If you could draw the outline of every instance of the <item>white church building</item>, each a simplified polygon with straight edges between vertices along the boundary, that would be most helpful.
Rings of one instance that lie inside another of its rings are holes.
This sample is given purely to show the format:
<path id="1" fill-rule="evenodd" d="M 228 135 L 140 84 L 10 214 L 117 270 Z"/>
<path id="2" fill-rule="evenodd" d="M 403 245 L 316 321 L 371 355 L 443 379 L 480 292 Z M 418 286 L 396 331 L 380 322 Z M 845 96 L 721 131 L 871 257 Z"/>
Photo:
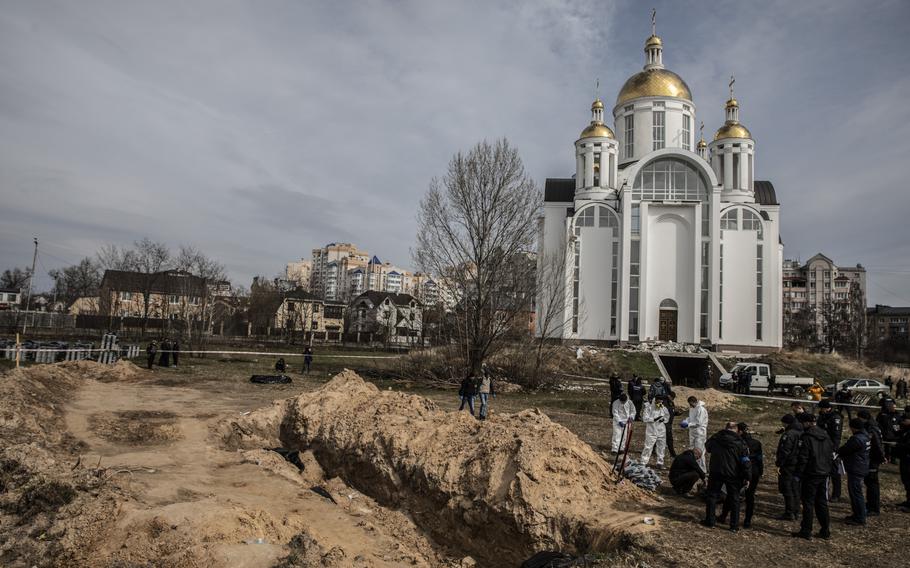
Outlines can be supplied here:
<path id="1" fill-rule="evenodd" d="M 546 180 L 540 223 L 538 333 L 560 339 L 623 344 L 657 340 L 702 344 L 716 349 L 775 350 L 782 345 L 781 277 L 783 253 L 779 235 L 779 205 L 771 182 L 754 180 L 756 145 L 749 130 L 740 122 L 739 107 L 731 88 L 724 121 L 710 143 L 696 139 L 696 106 L 686 81 L 663 65 L 661 38 L 653 34 L 645 41 L 645 68 L 625 81 L 613 108 L 613 130 L 604 122 L 604 103 L 598 99 L 591 106 L 591 121 L 574 144 L 576 168 L 573 178 Z"/>

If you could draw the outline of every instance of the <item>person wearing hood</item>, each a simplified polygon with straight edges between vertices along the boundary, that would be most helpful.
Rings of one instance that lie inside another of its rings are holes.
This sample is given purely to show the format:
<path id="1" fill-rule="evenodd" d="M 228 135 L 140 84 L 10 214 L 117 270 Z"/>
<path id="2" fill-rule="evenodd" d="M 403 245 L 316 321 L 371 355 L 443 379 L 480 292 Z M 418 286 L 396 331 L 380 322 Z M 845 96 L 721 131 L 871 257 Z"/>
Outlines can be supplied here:
<path id="1" fill-rule="evenodd" d="M 784 513 L 777 519 L 782 520 L 796 520 L 799 514 L 800 506 L 800 499 L 799 482 L 796 472 L 797 457 L 800 438 L 803 430 L 801 425 L 792 414 L 787 414 L 780 419 L 785 426 L 778 443 L 775 462 L 778 474 L 778 489 L 784 499 Z"/>
<path id="2" fill-rule="evenodd" d="M 645 395 L 645 389 L 643 384 L 641 378 L 636 375 L 629 382 L 627 386 L 628 394 L 636 409 L 636 414 L 635 421 L 642 421 L 642 408 Z"/>
<path id="3" fill-rule="evenodd" d="M 857 417 L 864 421 L 866 431 L 870 439 L 869 472 L 864 479 L 866 490 L 865 500 L 867 516 L 880 516 L 880 495 L 879 468 L 885 461 L 885 455 L 880 432 L 877 424 L 867 409 L 862 409 L 857 413 Z"/>
<path id="4" fill-rule="evenodd" d="M 763 474 L 763 448 L 761 442 L 752 436 L 746 423 L 742 422 L 737 424 L 737 432 L 748 450 L 748 457 L 750 465 L 750 476 L 745 488 L 745 499 L 746 507 L 742 527 L 747 529 L 751 528 L 755 505 L 755 495 L 760 479 Z M 723 523 L 729 511 L 732 500 L 728 499 L 724 503 L 723 509 L 718 521 Z"/>
<path id="5" fill-rule="evenodd" d="M 706 498 L 706 516 L 701 524 L 712 529 L 716 524 L 716 506 L 723 489 L 726 493 L 725 509 L 729 511 L 729 526 L 731 532 L 738 532 L 740 511 L 740 493 L 743 488 L 748 488 L 752 475 L 748 448 L 738 433 L 736 423 L 728 422 L 725 428 L 714 435 L 706 443 L 707 450 L 711 455 L 708 473 L 708 484 Z"/>
<path id="6" fill-rule="evenodd" d="M 801 484 L 802 519 L 799 531 L 792 533 L 793 536 L 809 540 L 813 536 L 812 531 L 814 519 L 813 512 L 818 518 L 820 529 L 814 536 L 818 538 L 829 539 L 831 535 L 827 491 L 827 483 L 834 466 L 834 446 L 828 433 L 816 425 L 815 415 L 805 413 L 799 416 L 805 430 L 800 438 L 800 444 L 797 457 L 796 474 Z"/>
<path id="7" fill-rule="evenodd" d="M 688 418 L 680 423 L 681 427 L 688 429 L 689 435 L 689 446 L 701 450 L 701 455 L 699 459 L 699 463 L 703 470 L 707 469 L 704 455 L 707 436 L 707 430 L 709 418 L 705 405 L 694 396 L 690 396 L 687 400 L 690 408 Z"/>
<path id="8" fill-rule="evenodd" d="M 152 340 L 147 347 L 146 351 L 147 355 L 147 368 L 152 371 L 158 349 L 158 345 L 156 341 Z"/>
<path id="9" fill-rule="evenodd" d="M 644 446 L 641 456 L 641 461 L 644 465 L 648 465 L 653 450 L 656 455 L 656 465 L 658 469 L 662 469 L 664 465 L 664 457 L 666 449 L 666 430 L 665 425 L 669 420 L 669 413 L 663 402 L 663 397 L 652 400 L 644 406 L 643 421 L 646 427 Z"/>
<path id="10" fill-rule="evenodd" d="M 847 479 L 847 486 L 850 499 L 852 514 L 845 519 L 846 523 L 850 525 L 865 526 L 867 513 L 866 504 L 863 494 L 863 482 L 869 471 L 871 441 L 862 418 L 850 419 L 849 426 L 853 435 L 836 451 L 843 461 Z"/>
<path id="11" fill-rule="evenodd" d="M 649 402 L 654 400 L 655 398 L 666 397 L 670 391 L 669 384 L 664 381 L 663 377 L 656 377 L 650 386 L 647 398 Z"/>
<path id="12" fill-rule="evenodd" d="M 622 393 L 622 383 L 618 374 L 614 372 L 611 375 L 609 384 L 610 388 L 611 405 L 618 399 Z"/>
<path id="13" fill-rule="evenodd" d="M 636 409 L 626 393 L 620 393 L 619 397 L 612 403 L 611 407 L 613 423 L 612 424 L 612 453 L 618 453 L 625 447 L 626 437 L 624 434 L 627 430 L 627 426 L 630 421 L 634 420 Z"/>
<path id="14" fill-rule="evenodd" d="M 461 399 L 461 404 L 459 408 L 459 411 L 463 410 L 467 405 L 472 416 L 475 416 L 474 400 L 476 395 L 477 387 L 475 379 L 469 376 L 464 378 L 460 386 L 459 393 L 458 393 Z"/>

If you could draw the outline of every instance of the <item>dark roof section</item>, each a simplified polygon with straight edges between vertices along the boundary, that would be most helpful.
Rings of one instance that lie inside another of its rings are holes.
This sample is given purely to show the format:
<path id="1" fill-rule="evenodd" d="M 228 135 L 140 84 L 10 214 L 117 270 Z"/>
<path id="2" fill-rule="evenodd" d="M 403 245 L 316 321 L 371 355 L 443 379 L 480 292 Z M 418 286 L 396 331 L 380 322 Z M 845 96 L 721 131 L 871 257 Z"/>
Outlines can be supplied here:
<path id="1" fill-rule="evenodd" d="M 118 270 L 106 270 L 102 279 L 101 288 L 106 288 L 115 291 L 142 292 L 148 287 L 151 293 L 193 296 L 203 296 L 204 279 L 184 271 L 172 270 L 148 274 L 144 273 Z"/>
<path id="2" fill-rule="evenodd" d="M 889 316 L 906 316 L 910 315 L 910 307 L 894 307 L 882 305 L 877 305 L 873 308 L 868 308 L 867 311 L 870 315 Z"/>
<path id="3" fill-rule="evenodd" d="M 779 205 L 773 184 L 769 181 L 760 181 L 756 180 L 754 183 L 755 196 L 758 202 L 762 205 Z"/>
<path id="4" fill-rule="evenodd" d="M 284 297 L 288 299 L 305 300 L 316 301 L 320 302 L 322 301 L 318 296 L 303 289 L 299 287 L 287 292 Z"/>
<path id="5" fill-rule="evenodd" d="M 367 298 L 374 306 L 380 304 L 387 298 L 391 299 L 392 303 L 397 306 L 405 306 L 409 305 L 411 301 L 416 301 L 419 306 L 421 303 L 412 296 L 408 294 L 399 294 L 388 292 L 383 292 L 371 290 L 363 293 L 355 298 L 352 303 L 354 303 Z"/>
<path id="6" fill-rule="evenodd" d="M 548 178 L 545 183 L 544 198 L 544 202 L 571 202 L 574 200 L 575 188 L 575 179 L 571 178 Z"/>

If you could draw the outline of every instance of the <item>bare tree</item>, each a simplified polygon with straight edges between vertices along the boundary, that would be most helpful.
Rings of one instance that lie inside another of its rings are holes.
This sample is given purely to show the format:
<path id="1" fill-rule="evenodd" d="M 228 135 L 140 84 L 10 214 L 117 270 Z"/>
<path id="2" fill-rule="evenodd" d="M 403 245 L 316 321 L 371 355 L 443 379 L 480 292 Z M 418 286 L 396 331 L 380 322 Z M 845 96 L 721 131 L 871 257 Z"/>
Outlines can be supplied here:
<path id="1" fill-rule="evenodd" d="M 101 278 L 101 268 L 92 258 L 86 257 L 77 264 L 59 269 L 49 270 L 49 275 L 54 279 L 55 285 L 54 292 L 58 300 L 62 301 L 68 306 L 80 298 L 90 297 L 98 295 Z"/>
<path id="2" fill-rule="evenodd" d="M 20 290 L 20 289 L 25 287 L 30 277 L 30 269 L 15 267 L 14 268 L 4 270 L 0 278 L 0 288 Z"/>
<path id="3" fill-rule="evenodd" d="M 561 348 L 561 344 L 553 342 L 553 338 L 562 338 L 571 325 L 572 317 L 567 300 L 572 281 L 567 261 L 571 258 L 569 251 L 575 245 L 571 241 L 560 250 L 539 256 L 537 266 L 537 283 L 536 324 L 534 380 L 539 385 L 541 378 L 541 371 L 545 360 L 551 350 Z"/>
<path id="4" fill-rule="evenodd" d="M 226 271 L 223 265 L 192 246 L 181 246 L 174 262 L 175 268 L 192 274 L 196 279 L 186 279 L 187 290 L 181 295 L 192 300 L 183 308 L 183 318 L 186 324 L 186 328 L 191 345 L 195 343 L 202 346 L 209 333 L 212 317 L 212 290 L 214 286 L 226 280 Z"/>
<path id="5" fill-rule="evenodd" d="M 164 306 L 152 306 L 152 296 L 163 276 L 162 272 L 171 268 L 171 252 L 165 243 L 151 241 L 147 238 L 134 242 L 133 249 L 122 249 L 114 245 L 105 245 L 96 254 L 99 265 L 106 270 L 120 270 L 132 272 L 139 274 L 138 281 L 139 292 L 142 300 L 141 304 L 142 332 L 145 333 L 152 309 L 156 307 L 163 310 Z"/>
<path id="6" fill-rule="evenodd" d="M 433 180 L 419 207 L 417 245 L 414 255 L 420 269 L 446 278 L 456 297 L 456 335 L 463 352 L 466 373 L 479 375 L 485 359 L 495 351 L 499 341 L 511 330 L 516 316 L 527 312 L 527 304 L 533 296 L 533 264 L 527 262 L 527 254 L 533 250 L 537 231 L 535 221 L 541 197 L 532 179 L 526 174 L 519 153 L 503 138 L 495 143 L 480 142 L 466 154 L 460 152 L 453 157 L 444 176 Z"/>

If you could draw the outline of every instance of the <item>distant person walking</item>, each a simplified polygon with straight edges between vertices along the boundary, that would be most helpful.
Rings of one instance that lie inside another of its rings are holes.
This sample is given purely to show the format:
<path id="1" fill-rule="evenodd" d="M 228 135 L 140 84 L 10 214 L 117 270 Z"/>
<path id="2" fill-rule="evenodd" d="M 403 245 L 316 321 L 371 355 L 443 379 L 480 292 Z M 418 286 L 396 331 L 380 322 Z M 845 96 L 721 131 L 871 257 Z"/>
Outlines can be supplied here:
<path id="1" fill-rule="evenodd" d="M 161 353 L 159 361 L 159 365 L 163 368 L 169 368 L 170 366 L 171 343 L 166 337 L 161 344 Z"/>
<path id="2" fill-rule="evenodd" d="M 885 386 L 887 387 L 889 391 L 889 395 L 893 393 L 893 388 L 894 382 L 891 376 L 889 375 L 884 381 Z"/>
<path id="3" fill-rule="evenodd" d="M 158 349 L 158 345 L 156 341 L 152 340 L 148 345 L 146 350 L 147 358 L 147 366 L 149 370 L 152 370 L 154 365 L 155 360 Z"/>
<path id="4" fill-rule="evenodd" d="M 634 405 L 628 397 L 627 393 L 621 393 L 618 399 L 612 403 L 611 407 L 612 419 L 612 429 L 611 452 L 618 453 L 625 447 L 627 427 L 629 422 L 634 420 L 636 411 Z"/>
<path id="5" fill-rule="evenodd" d="M 627 386 L 629 397 L 633 404 L 636 410 L 635 421 L 642 421 L 642 408 L 645 396 L 645 389 L 640 377 L 634 374 Z"/>
<path id="6" fill-rule="evenodd" d="M 175 339 L 172 344 L 172 351 L 173 367 L 178 367 L 178 362 L 180 350 L 179 340 Z"/>
<path id="7" fill-rule="evenodd" d="M 313 358 L 313 353 L 311 347 L 306 347 L 304 351 L 304 374 L 309 374 Z"/>
<path id="8" fill-rule="evenodd" d="M 476 393 L 476 384 L 473 377 L 465 377 L 461 383 L 458 395 L 461 397 L 461 404 L 459 408 L 459 411 L 463 410 L 467 405 L 472 416 L 475 416 L 474 404 L 474 400 Z"/>
<path id="9" fill-rule="evenodd" d="M 698 400 L 695 396 L 691 396 L 686 400 L 690 408 L 688 418 L 681 423 L 682 427 L 688 429 L 689 437 L 689 446 L 694 449 L 699 449 L 701 454 L 699 458 L 699 463 L 703 470 L 707 470 L 705 462 L 705 448 L 709 418 L 708 412 L 703 402 Z"/>
<path id="10" fill-rule="evenodd" d="M 478 390 L 480 404 L 479 415 L 479 420 L 484 420 L 487 418 L 489 405 L 489 397 L 496 397 L 494 381 L 488 374 L 485 374 L 480 382 Z"/>
<path id="11" fill-rule="evenodd" d="M 896 398 L 901 399 L 908 399 L 908 383 L 905 377 L 901 377 L 897 383 L 896 392 Z"/>
<path id="12" fill-rule="evenodd" d="M 852 413 L 850 405 L 852 400 L 852 394 L 846 384 L 847 383 L 842 383 L 841 388 L 834 393 L 834 402 L 844 406 L 837 406 L 837 412 L 846 411 L 848 421 L 852 418 Z"/>
<path id="13" fill-rule="evenodd" d="M 848 423 L 853 435 L 836 451 L 843 461 L 847 477 L 847 486 L 850 499 L 852 514 L 844 520 L 848 525 L 866 526 L 867 506 L 863 494 L 863 486 L 865 477 L 869 474 L 869 470 L 871 447 L 871 441 L 862 419 L 854 418 Z"/>
<path id="14" fill-rule="evenodd" d="M 827 483 L 834 466 L 834 446 L 828 433 L 817 426 L 815 416 L 804 412 L 799 418 L 805 428 L 800 440 L 796 470 L 801 486 L 802 517 L 799 531 L 792 533 L 792 536 L 811 540 L 814 517 L 818 518 L 820 529 L 814 536 L 818 538 L 829 539 L 831 535 L 827 491 Z"/>

